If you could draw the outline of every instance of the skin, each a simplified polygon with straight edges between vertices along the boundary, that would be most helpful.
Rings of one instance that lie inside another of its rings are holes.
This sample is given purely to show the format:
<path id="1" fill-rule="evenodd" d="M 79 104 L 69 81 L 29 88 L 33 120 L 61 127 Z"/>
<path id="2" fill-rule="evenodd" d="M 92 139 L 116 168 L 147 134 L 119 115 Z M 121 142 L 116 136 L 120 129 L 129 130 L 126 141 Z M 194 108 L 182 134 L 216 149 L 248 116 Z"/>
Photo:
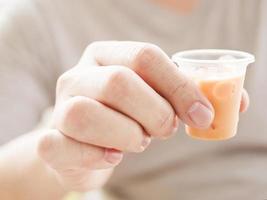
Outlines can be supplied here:
<path id="1" fill-rule="evenodd" d="M 66 72 L 58 79 L 56 101 L 53 117 L 54 127 L 53 129 L 35 131 L 18 138 L 0 149 L 0 196 L 4 199 L 41 199 L 60 199 L 69 191 L 89 191 L 103 186 L 116 166 L 123 160 L 123 152 L 140 153 L 148 147 L 152 138 L 165 139 L 175 133 L 179 125 L 179 120 L 193 127 L 202 128 L 208 127 L 213 119 L 213 108 L 206 98 L 202 95 L 193 82 L 179 72 L 177 68 L 163 50 L 152 44 L 136 42 L 97 42 L 88 46 L 78 64 L 73 68 Z M 240 110 L 246 111 L 249 102 L 247 94 L 244 90 Z M 190 108 L 196 104 L 200 105 L 192 113 Z"/>

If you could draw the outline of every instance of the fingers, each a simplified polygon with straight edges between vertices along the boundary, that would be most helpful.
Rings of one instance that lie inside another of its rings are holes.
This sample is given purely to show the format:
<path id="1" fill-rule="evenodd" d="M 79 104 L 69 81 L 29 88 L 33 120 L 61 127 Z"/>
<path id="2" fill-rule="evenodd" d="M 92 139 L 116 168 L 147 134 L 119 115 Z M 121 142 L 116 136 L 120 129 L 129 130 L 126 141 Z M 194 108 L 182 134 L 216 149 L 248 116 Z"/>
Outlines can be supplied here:
<path id="1" fill-rule="evenodd" d="M 151 140 L 149 136 L 145 134 L 142 128 L 138 123 L 122 114 L 113 110 L 106 106 L 92 99 L 85 97 L 78 96 L 70 99 L 63 103 L 55 110 L 56 126 L 62 133 L 78 141 L 103 147 L 116 149 L 118 150 L 132 152 L 141 152 L 148 146 Z"/>
<path id="2" fill-rule="evenodd" d="M 249 106 L 249 96 L 246 90 L 244 88 L 242 92 L 242 97 L 240 107 L 240 112 L 243 112 L 247 111 L 247 110 Z"/>
<path id="3" fill-rule="evenodd" d="M 65 88 L 64 92 L 57 91 L 60 93 L 66 93 L 66 88 L 68 88 L 67 93 L 72 94 L 69 96 L 85 96 L 100 102 L 105 105 L 127 116 L 140 124 L 149 135 L 160 137 L 165 137 L 171 134 L 177 127 L 177 123 L 175 119 L 175 113 L 171 105 L 162 97 L 157 93 L 133 71 L 123 66 L 111 66 L 107 67 L 85 68 L 81 69 L 81 68 L 74 72 L 77 74 L 67 75 L 72 78 L 62 77 L 58 84 L 71 85 L 66 87 L 58 87 L 61 88 Z M 127 122 L 125 129 L 122 129 L 126 138 L 131 138 L 131 136 L 126 134 L 135 134 L 136 131 L 130 130 Z M 101 114 L 102 113 L 98 120 L 107 121 L 112 122 L 113 117 L 105 117 L 105 112 L 102 108 Z M 123 120 L 120 119 L 117 124 L 112 123 L 121 129 Z M 109 127 L 106 131 L 111 133 Z M 94 124 L 98 124 L 96 120 Z M 136 141 L 140 142 L 140 138 Z"/>
<path id="4" fill-rule="evenodd" d="M 105 169 L 113 167 L 117 165 L 122 159 L 122 154 L 121 152 L 98 147 L 87 144 L 77 142 L 65 136 L 56 130 L 52 130 L 42 137 L 39 142 L 38 151 L 39 155 L 54 169 L 61 172 L 65 172 L 78 169 L 92 170 L 95 169 Z"/>
<path id="5" fill-rule="evenodd" d="M 206 98 L 201 93 L 195 84 L 180 73 L 176 66 L 162 50 L 154 45 L 134 42 L 96 42 L 89 46 L 85 55 L 89 54 L 94 56 L 99 65 L 114 65 L 114 64 L 127 66 L 133 70 L 162 96 L 170 102 L 181 119 L 187 124 L 193 127 L 200 128 L 205 128 L 209 126 L 213 120 L 214 114 L 212 106 Z"/>

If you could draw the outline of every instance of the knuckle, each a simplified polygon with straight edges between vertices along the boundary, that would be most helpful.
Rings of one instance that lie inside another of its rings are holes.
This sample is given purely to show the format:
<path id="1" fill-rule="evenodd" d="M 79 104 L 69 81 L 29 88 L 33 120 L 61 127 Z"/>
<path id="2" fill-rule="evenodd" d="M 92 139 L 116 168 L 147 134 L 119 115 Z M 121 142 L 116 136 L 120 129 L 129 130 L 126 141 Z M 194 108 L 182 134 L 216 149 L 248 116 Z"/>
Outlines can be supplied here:
<path id="1" fill-rule="evenodd" d="M 49 153 L 52 151 L 54 147 L 55 141 L 54 133 L 50 132 L 52 133 L 48 133 L 42 136 L 41 137 L 39 140 L 37 149 L 39 156 L 48 162 L 52 159 L 51 155 L 53 154 Z"/>
<path id="2" fill-rule="evenodd" d="M 143 43 L 136 51 L 133 60 L 133 65 L 136 71 L 142 72 L 145 68 L 152 67 L 154 66 L 150 64 L 158 61 L 158 57 L 161 53 L 161 49 L 157 46 L 153 44 L 147 43 Z"/>
<path id="3" fill-rule="evenodd" d="M 167 110 L 159 112 L 159 115 L 156 122 L 157 125 L 156 126 L 157 134 L 160 136 L 166 136 L 172 133 L 170 132 L 172 131 L 175 118 L 175 113 L 171 110 Z"/>
<path id="4" fill-rule="evenodd" d="M 86 47 L 84 51 L 84 55 L 90 55 L 94 52 L 93 51 L 97 46 L 99 42 L 93 42 L 91 43 Z"/>
<path id="5" fill-rule="evenodd" d="M 127 68 L 123 67 L 120 68 L 115 70 L 110 74 L 104 87 L 102 93 L 105 99 L 116 100 L 116 101 L 129 95 L 129 90 L 133 76 L 135 76 L 134 72 L 131 70 Z"/>
<path id="6" fill-rule="evenodd" d="M 70 72 L 72 71 L 68 71 L 64 73 L 57 79 L 56 89 L 56 93 L 58 97 L 59 96 L 63 94 L 65 90 L 69 88 L 74 82 L 74 78 L 72 73 Z"/>
<path id="7" fill-rule="evenodd" d="M 133 75 L 134 73 L 133 71 L 125 67 L 119 67 L 118 69 L 113 71 L 110 76 L 109 79 L 109 83 L 111 84 L 115 84 L 115 85 L 119 84 L 124 83 L 130 79 Z"/>
<path id="8" fill-rule="evenodd" d="M 92 50 L 93 49 L 97 47 L 99 43 L 98 41 L 93 41 L 95 42 L 92 42 L 87 46 L 85 51 L 87 52 L 91 52 Z"/>
<path id="9" fill-rule="evenodd" d="M 189 93 L 191 89 L 189 88 L 190 84 L 190 81 L 188 79 L 184 78 L 183 77 L 180 81 L 176 81 L 178 82 L 173 86 L 173 88 L 169 90 L 169 96 L 170 98 L 179 96 L 181 98 Z"/>
<path id="10" fill-rule="evenodd" d="M 89 102 L 88 104 L 88 100 L 83 97 L 79 97 L 77 96 L 68 101 L 64 107 L 64 109 L 60 111 L 59 118 L 57 121 L 57 127 L 63 132 L 67 135 L 73 133 L 78 133 L 83 130 L 87 126 L 89 113 L 92 113 L 89 111 L 93 109 L 93 107 Z"/>

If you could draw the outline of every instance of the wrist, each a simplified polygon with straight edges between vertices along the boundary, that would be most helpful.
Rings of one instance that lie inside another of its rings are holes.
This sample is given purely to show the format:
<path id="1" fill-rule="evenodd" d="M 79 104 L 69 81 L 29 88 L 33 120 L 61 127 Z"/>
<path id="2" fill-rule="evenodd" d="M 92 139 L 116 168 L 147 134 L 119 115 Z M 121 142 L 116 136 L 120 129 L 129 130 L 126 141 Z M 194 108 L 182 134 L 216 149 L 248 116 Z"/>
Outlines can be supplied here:
<path id="1" fill-rule="evenodd" d="M 1 148 L 0 153 L 0 194 L 1 198 L 6 199 L 13 200 L 18 199 L 22 200 L 37 199 L 42 200 L 49 199 L 54 200 L 62 199 L 66 192 L 57 179 L 54 172 L 40 159 L 37 153 L 37 147 L 39 136 L 43 133 L 39 132 L 32 132 L 18 138 L 6 145 Z"/>

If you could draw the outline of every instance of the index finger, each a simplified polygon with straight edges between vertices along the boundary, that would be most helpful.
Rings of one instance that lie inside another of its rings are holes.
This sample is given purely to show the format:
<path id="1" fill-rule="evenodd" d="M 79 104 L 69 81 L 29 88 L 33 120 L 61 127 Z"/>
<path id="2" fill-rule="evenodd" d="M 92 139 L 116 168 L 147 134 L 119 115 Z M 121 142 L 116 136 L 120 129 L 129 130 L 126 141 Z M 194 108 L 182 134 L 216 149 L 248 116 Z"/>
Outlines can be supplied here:
<path id="1" fill-rule="evenodd" d="M 157 92 L 171 103 L 180 119 L 190 126 L 198 128 L 207 128 L 211 123 L 214 116 L 214 112 L 211 104 L 202 94 L 195 84 L 182 74 L 168 56 L 158 47 L 152 44 L 137 42 L 121 42 L 111 41 L 109 42 L 96 42 L 89 46 L 86 51 L 85 56 L 89 55 L 93 56 L 97 63 L 102 66 L 109 65 L 123 65 L 129 67 L 134 71 Z"/>

